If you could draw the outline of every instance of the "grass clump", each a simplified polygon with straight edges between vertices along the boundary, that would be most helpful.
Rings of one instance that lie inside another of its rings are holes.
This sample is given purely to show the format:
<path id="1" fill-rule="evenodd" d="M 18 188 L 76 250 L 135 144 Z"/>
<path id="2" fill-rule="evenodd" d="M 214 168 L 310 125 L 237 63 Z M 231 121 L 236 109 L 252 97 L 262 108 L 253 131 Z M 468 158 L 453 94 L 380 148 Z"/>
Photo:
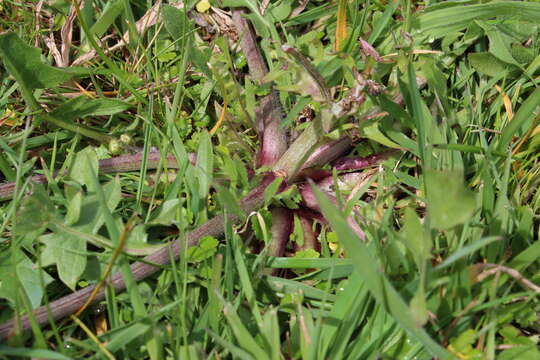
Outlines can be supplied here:
<path id="1" fill-rule="evenodd" d="M 97 1 L 24 4 L 6 0 L 0 4 L 0 147 L 0 199 L 0 298 L 1 355 L 63 359 L 90 356 L 113 358 L 400 359 L 488 359 L 539 358 L 538 220 L 540 196 L 537 190 L 540 91 L 538 87 L 540 4 L 516 1 L 479 2 L 281 1 Z"/>

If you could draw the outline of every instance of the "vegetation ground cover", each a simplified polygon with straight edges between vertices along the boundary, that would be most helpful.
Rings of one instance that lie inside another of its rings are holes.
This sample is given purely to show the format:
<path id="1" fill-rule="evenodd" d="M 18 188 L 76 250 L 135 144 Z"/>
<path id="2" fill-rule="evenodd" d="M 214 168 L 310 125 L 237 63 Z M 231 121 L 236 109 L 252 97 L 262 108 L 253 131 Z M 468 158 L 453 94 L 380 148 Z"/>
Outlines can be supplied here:
<path id="1" fill-rule="evenodd" d="M 362 359 L 538 359 L 539 322 L 539 163 L 537 153 L 540 140 L 539 37 L 540 3 L 520 1 L 228 0 L 195 1 L 91 0 L 25 2 L 6 0 L 0 3 L 0 201 L 0 357 L 66 358 L 89 357 L 123 358 Z"/>

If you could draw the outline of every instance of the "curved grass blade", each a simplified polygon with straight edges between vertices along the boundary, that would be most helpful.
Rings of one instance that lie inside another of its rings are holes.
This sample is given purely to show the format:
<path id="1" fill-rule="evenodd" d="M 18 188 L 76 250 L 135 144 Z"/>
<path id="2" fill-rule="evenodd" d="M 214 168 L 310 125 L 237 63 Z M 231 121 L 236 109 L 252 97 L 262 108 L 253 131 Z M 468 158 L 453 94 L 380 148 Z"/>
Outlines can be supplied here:
<path id="1" fill-rule="evenodd" d="M 425 12 L 416 19 L 414 26 L 423 34 L 437 38 L 445 36 L 450 33 L 460 31 L 466 29 L 474 20 L 487 19 L 495 17 L 512 17 L 518 19 L 539 23 L 540 21 L 540 4 L 529 2 L 503 1 L 483 4 L 464 6 L 456 2 L 455 6 L 432 11 L 427 8 Z"/>
<path id="2" fill-rule="evenodd" d="M 346 252 L 347 256 L 352 260 L 356 270 L 361 276 L 369 290 L 378 303 L 384 306 L 398 324 L 403 328 L 414 338 L 421 343 L 432 355 L 442 359 L 450 359 L 452 355 L 434 341 L 424 330 L 416 325 L 412 314 L 408 306 L 386 277 L 381 273 L 378 265 L 367 246 L 357 237 L 347 223 L 346 219 L 324 194 L 317 187 L 312 185 L 313 190 L 323 214 L 329 222 L 336 233 Z"/>

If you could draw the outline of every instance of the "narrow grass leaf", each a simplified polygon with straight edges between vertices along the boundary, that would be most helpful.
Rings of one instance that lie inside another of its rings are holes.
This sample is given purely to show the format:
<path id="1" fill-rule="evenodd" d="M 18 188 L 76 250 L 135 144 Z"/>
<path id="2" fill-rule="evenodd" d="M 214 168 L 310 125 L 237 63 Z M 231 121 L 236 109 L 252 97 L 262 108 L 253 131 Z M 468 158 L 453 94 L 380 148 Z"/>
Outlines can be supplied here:
<path id="1" fill-rule="evenodd" d="M 236 358 L 243 360 L 254 360 L 257 358 L 255 358 L 241 348 L 237 346 L 236 346 L 223 338 L 217 334 L 215 332 L 208 329 L 207 331 L 215 341 L 226 349 Z"/>
<path id="2" fill-rule="evenodd" d="M 244 325 L 233 306 L 228 302 L 222 299 L 223 307 L 223 312 L 234 334 L 237 341 L 242 348 L 246 350 L 250 353 L 257 359 L 265 360 L 269 360 L 268 354 L 257 343 L 255 339 Z"/>
<path id="3" fill-rule="evenodd" d="M 54 351 L 42 349 L 20 348 L 4 346 L 5 345 L 0 345 L 0 354 L 2 355 L 18 357 L 24 357 L 39 358 L 55 360 L 70 360 L 73 359 L 60 353 Z"/>
<path id="4" fill-rule="evenodd" d="M 342 265 L 352 264 L 351 259 L 329 258 L 311 258 L 313 259 L 305 258 L 281 257 L 269 257 L 267 261 L 267 267 L 278 268 L 303 269 L 311 269 L 309 268 L 318 269 L 330 268 L 335 266 Z"/>
<path id="5" fill-rule="evenodd" d="M 197 169 L 199 185 L 199 195 L 200 199 L 205 199 L 208 195 L 210 187 L 212 183 L 213 175 L 213 158 L 212 145 L 209 133 L 205 131 L 200 134 L 199 141 L 199 145 L 197 153 L 196 169 Z"/>
<path id="6" fill-rule="evenodd" d="M 503 239 L 498 236 L 488 236 L 490 237 L 485 237 L 473 243 L 460 248 L 449 256 L 440 264 L 434 268 L 435 271 L 442 270 L 448 267 L 457 261 L 467 256 L 474 254 L 475 252 L 496 241 L 500 241 Z"/>
<path id="7" fill-rule="evenodd" d="M 317 187 L 313 186 L 313 190 L 324 215 L 338 235 L 340 241 L 343 245 L 346 251 L 347 257 L 351 258 L 357 270 L 364 280 L 367 287 L 378 303 L 384 306 L 394 319 L 404 329 L 413 337 L 425 346 L 428 351 L 433 355 L 443 359 L 450 359 L 451 355 L 431 338 L 424 330 L 416 325 L 414 318 L 405 302 L 383 274 L 380 271 L 379 267 L 370 251 L 355 234 L 350 228 L 344 216 L 341 216 L 339 211 L 321 191 Z"/>
<path id="8" fill-rule="evenodd" d="M 424 103 L 423 102 L 417 85 L 415 71 L 412 62 L 409 62 L 408 67 L 408 77 L 410 93 L 410 100 L 412 104 L 413 118 L 415 121 L 416 130 L 418 135 L 418 148 L 421 161 L 425 168 L 430 168 L 431 164 L 431 154 L 427 148 L 427 134 L 429 133 L 430 125 L 424 113 L 423 108 Z"/>
<path id="9" fill-rule="evenodd" d="M 300 291 L 306 298 L 310 298 L 316 300 L 320 300 L 335 301 L 335 295 L 329 294 L 325 291 L 305 284 L 301 282 L 282 278 L 269 276 L 267 279 L 268 285 L 275 291 L 280 292 L 286 294 L 298 294 Z"/>
<path id="10" fill-rule="evenodd" d="M 367 293 L 363 280 L 360 277 L 358 272 L 354 272 L 348 280 L 344 290 L 338 289 L 336 300 L 331 310 L 322 326 L 321 334 L 323 354 L 327 357 L 331 354 L 334 353 L 332 343 L 342 338 L 347 327 L 345 325 L 351 314 L 358 313 L 358 308 L 369 301 L 366 297 Z M 349 327 L 355 328 L 354 324 L 349 324 Z"/>
<path id="11" fill-rule="evenodd" d="M 114 99 L 90 99 L 85 96 L 80 96 L 69 100 L 64 103 L 51 112 L 50 115 L 61 118 L 65 120 L 73 120 L 91 115 L 96 116 L 111 115 L 122 112 L 130 108 L 130 104 L 120 100 Z"/>
<path id="12" fill-rule="evenodd" d="M 259 308 L 257 304 L 257 300 L 256 296 L 251 279 L 250 273 L 248 270 L 242 248 L 240 244 L 240 240 L 237 234 L 233 234 L 231 235 L 236 238 L 234 240 L 227 236 L 227 241 L 232 243 L 234 247 L 234 257 L 238 275 L 242 286 L 242 290 L 250 307 L 251 311 L 259 326 L 262 324 L 262 319 L 261 314 Z"/>
<path id="13" fill-rule="evenodd" d="M 347 6 L 348 0 L 338 0 L 337 18 L 337 22 L 335 36 L 335 51 L 341 51 L 344 44 L 347 38 Z"/>
<path id="14" fill-rule="evenodd" d="M 383 14 L 375 23 L 375 25 L 367 41 L 371 44 L 374 44 L 385 29 L 390 23 L 390 21 L 400 2 L 392 2 L 386 4 L 385 10 Z"/>
<path id="15" fill-rule="evenodd" d="M 474 20 L 483 19 L 487 20 L 494 17 L 511 17 L 518 19 L 539 23 L 540 21 L 540 4 L 531 2 L 502 1 L 500 2 L 492 2 L 484 4 L 470 5 L 462 5 L 456 2 L 451 7 L 430 11 L 428 7 L 415 21 L 414 26 L 423 34 L 437 38 L 445 36 L 450 33 L 465 30 Z"/>
<path id="16" fill-rule="evenodd" d="M 147 324 L 143 323 L 134 323 L 126 328 L 114 334 L 107 342 L 106 348 L 111 352 L 115 352 L 127 346 L 134 340 L 138 338 L 142 338 L 144 334 L 150 330 L 151 326 Z"/>
<path id="17" fill-rule="evenodd" d="M 90 30 L 97 38 L 101 38 L 101 37 L 105 32 L 115 21 L 118 16 L 123 12 L 124 8 L 124 0 L 116 0 L 107 2 L 101 14 L 95 23 L 91 26 Z"/>
<path id="18" fill-rule="evenodd" d="M 121 228 L 112 213 L 108 208 L 106 195 L 98 180 L 97 175 L 90 166 L 90 172 L 91 186 L 94 188 L 100 207 L 103 211 L 104 222 L 110 237 L 115 246 L 121 246 Z M 121 257 L 119 263 L 120 267 L 126 286 L 126 288 L 133 306 L 136 317 L 142 317 L 146 315 L 146 310 L 140 293 L 129 264 L 125 259 Z M 116 177 L 114 182 L 119 182 L 118 176 Z"/>
<path id="19" fill-rule="evenodd" d="M 265 337 L 269 345 L 272 360 L 280 360 L 281 356 L 280 347 L 281 349 L 280 333 L 277 309 L 271 308 L 263 315 L 263 323 L 261 328 L 261 332 Z"/>
<path id="20" fill-rule="evenodd" d="M 538 114 L 540 103 L 540 87 L 539 87 L 531 94 L 530 94 L 517 111 L 511 122 L 510 121 L 503 129 L 498 145 L 498 151 L 505 153 L 509 144 L 511 143 L 513 137 L 519 134 L 523 129 L 528 130 L 528 128 L 533 121 L 534 117 Z"/>

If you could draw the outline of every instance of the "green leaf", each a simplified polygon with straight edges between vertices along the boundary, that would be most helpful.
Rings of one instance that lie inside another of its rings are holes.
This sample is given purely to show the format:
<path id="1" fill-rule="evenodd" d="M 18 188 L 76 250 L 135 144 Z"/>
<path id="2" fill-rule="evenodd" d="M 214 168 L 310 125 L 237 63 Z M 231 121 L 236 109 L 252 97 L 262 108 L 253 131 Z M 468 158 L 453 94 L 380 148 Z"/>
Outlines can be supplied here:
<path id="1" fill-rule="evenodd" d="M 110 1 L 106 2 L 102 12 L 100 16 L 97 20 L 92 26 L 90 30 L 97 38 L 101 38 L 105 32 L 114 22 L 117 17 L 124 11 L 124 7 L 125 1 L 121 0 L 117 0 L 115 1 Z"/>
<path id="2" fill-rule="evenodd" d="M 478 335 L 475 330 L 470 328 L 460 333 L 458 337 L 450 339 L 450 347 L 457 353 L 462 354 L 463 357 L 469 359 L 481 359 L 484 357 L 476 357 L 478 350 L 473 348 L 472 344 L 473 345 L 476 340 Z"/>
<path id="3" fill-rule="evenodd" d="M 107 343 L 107 349 L 114 352 L 126 347 L 133 341 L 139 338 L 143 338 L 144 334 L 152 327 L 146 323 L 139 322 L 131 325 L 115 333 Z"/>
<path id="4" fill-rule="evenodd" d="M 66 214 L 65 219 L 65 223 L 69 225 L 74 224 L 79 220 L 82 205 L 83 193 L 81 189 L 78 189 L 78 191 L 75 191 L 70 197 L 68 201 Z"/>
<path id="5" fill-rule="evenodd" d="M 82 232 L 92 233 L 95 234 L 103 226 L 105 219 L 104 215 L 105 209 L 102 208 L 98 202 L 96 194 L 91 194 L 84 197 L 82 201 L 81 210 L 78 222 L 73 227 Z M 116 178 L 103 186 L 103 191 L 106 195 L 107 204 L 108 210 L 112 212 L 117 206 L 121 198 L 121 190 L 120 183 Z"/>
<path id="6" fill-rule="evenodd" d="M 60 278 L 70 289 L 75 290 L 77 283 L 85 269 L 87 261 L 86 246 L 86 240 L 80 237 L 74 236 L 68 233 L 58 232 L 45 235 L 40 238 L 41 242 L 45 244 L 45 249 L 43 254 L 45 263 L 55 263 L 57 267 L 58 273 Z"/>
<path id="7" fill-rule="evenodd" d="M 226 209 L 229 214 L 238 216 L 241 219 L 246 219 L 246 214 L 241 208 L 239 199 L 228 189 L 215 183 L 215 189 L 219 200 L 224 209 Z"/>
<path id="8" fill-rule="evenodd" d="M 32 195 L 25 197 L 22 203 L 15 221 L 14 234 L 22 236 L 30 232 L 35 232 L 44 231 L 50 221 L 56 212 L 55 208 L 42 185 L 35 185 L 33 191 Z"/>
<path id="9" fill-rule="evenodd" d="M 180 39 L 184 36 L 189 32 L 191 28 L 191 24 L 184 10 L 179 9 L 173 6 L 167 4 L 163 6 L 161 10 L 162 12 L 164 24 L 167 31 L 175 41 Z"/>
<path id="10" fill-rule="evenodd" d="M 514 117 L 504 128 L 498 144 L 498 150 L 501 152 L 506 153 L 507 147 L 510 143 L 514 135 L 519 135 L 520 130 L 529 128 L 536 114 L 538 114 L 540 103 L 540 87 L 537 87 L 533 93 L 529 95 L 519 108 Z"/>
<path id="11" fill-rule="evenodd" d="M 87 147 L 76 154 L 72 165 L 69 171 L 69 177 L 78 182 L 82 185 L 86 185 L 89 191 L 93 192 L 95 190 L 93 187 L 92 174 L 98 173 L 98 162 L 97 155 L 95 151 L 92 147 Z"/>
<path id="12" fill-rule="evenodd" d="M 269 205 L 273 198 L 276 194 L 278 191 L 283 179 L 280 177 L 278 177 L 269 185 L 265 188 L 264 193 L 264 203 L 265 205 Z"/>
<path id="13" fill-rule="evenodd" d="M 217 239 L 211 236 L 205 236 L 200 240 L 198 244 L 188 249 L 187 256 L 188 260 L 192 262 L 199 262 L 209 258 L 215 254 L 217 250 L 217 247 L 219 243 Z"/>
<path id="14" fill-rule="evenodd" d="M 430 217 L 430 224 L 433 228 L 442 230 L 449 229 L 457 225 L 467 223 L 470 219 L 477 207 L 475 194 L 464 185 L 462 179 L 462 175 L 457 172 L 427 170 L 425 176 L 427 195 L 428 210 Z"/>
<path id="15" fill-rule="evenodd" d="M 434 270 L 441 270 L 449 266 L 460 259 L 466 256 L 470 255 L 479 250 L 483 248 L 493 242 L 502 240 L 502 238 L 498 236 L 489 236 L 491 237 L 486 237 L 466 246 L 462 247 L 458 250 L 453 253 L 449 256 L 440 264 Z"/>
<path id="16" fill-rule="evenodd" d="M 159 207 L 157 215 L 156 213 L 149 222 L 149 224 L 156 224 L 169 225 L 173 223 L 176 218 L 179 206 L 184 202 L 180 199 L 170 199 L 172 200 L 167 200 Z"/>
<path id="17" fill-rule="evenodd" d="M 418 216 L 414 210 L 409 207 L 405 209 L 404 224 L 401 234 L 403 241 L 407 247 L 414 259 L 418 268 L 422 269 L 423 265 L 431 256 L 430 252 L 432 247 L 431 240 L 429 233 L 426 232 L 423 227 Z"/>
<path id="18" fill-rule="evenodd" d="M 332 321 L 323 322 L 321 332 L 321 341 L 325 347 L 330 347 L 330 351 L 325 358 L 329 358 L 328 354 L 335 354 L 338 347 L 343 349 L 347 344 L 352 332 L 356 329 L 355 320 L 357 324 L 360 319 L 354 319 L 363 313 L 362 308 L 372 304 L 367 289 L 358 272 L 353 272 L 347 281 L 345 287 L 341 291 L 337 292 L 335 301 L 331 311 L 328 316 Z M 332 358 L 345 358 L 340 355 Z"/>
<path id="19" fill-rule="evenodd" d="M 205 131 L 200 134 L 197 155 L 196 167 L 195 167 L 199 184 L 199 199 L 205 200 L 208 195 L 210 187 L 212 183 L 213 175 L 213 159 L 212 144 L 208 132 Z"/>
<path id="20" fill-rule="evenodd" d="M 493 25 L 489 25 L 481 21 L 477 21 L 477 24 L 483 28 L 485 33 L 488 37 L 489 41 L 489 52 L 502 61 L 509 64 L 515 65 L 519 67 L 520 65 L 513 57 L 511 52 L 511 48 L 510 44 L 511 38 L 504 36 L 497 26 Z"/>
<path id="21" fill-rule="evenodd" d="M 0 36 L 0 55 L 6 68 L 19 84 L 31 90 L 54 87 L 72 78 L 72 74 L 64 70 L 47 65 L 42 62 L 40 55 L 40 49 L 28 45 L 20 39 L 16 33 L 10 32 Z"/>
<path id="22" fill-rule="evenodd" d="M 266 353 L 263 348 L 258 345 L 257 342 L 245 326 L 243 321 L 238 315 L 234 307 L 229 303 L 222 299 L 223 307 L 223 312 L 234 334 L 237 341 L 242 348 L 250 353 L 257 359 L 270 359 Z"/>
<path id="23" fill-rule="evenodd" d="M 383 134 L 379 128 L 379 122 L 375 121 L 370 124 L 366 122 L 366 126 L 362 126 L 362 132 L 366 138 L 374 141 L 391 148 L 397 149 L 401 149 L 401 146 L 390 140 L 387 136 Z"/>
<path id="24" fill-rule="evenodd" d="M 267 276 L 267 283 L 273 291 L 282 293 L 287 294 L 293 294 L 297 295 L 301 293 L 303 297 L 319 300 L 329 301 L 331 302 L 335 301 L 335 295 L 330 294 L 326 291 L 313 287 L 301 282 L 277 277 Z"/>
<path id="25" fill-rule="evenodd" d="M 312 259 L 321 257 L 320 256 L 320 253 L 313 249 L 308 249 L 304 250 L 300 250 L 295 253 L 294 258 Z"/>
<path id="26" fill-rule="evenodd" d="M 8 299 L 14 304 L 16 301 L 15 297 L 17 293 L 18 286 L 16 282 L 18 280 L 24 289 L 30 301 L 32 308 L 36 308 L 40 305 L 44 292 L 44 290 L 41 284 L 40 277 L 43 276 L 44 284 L 47 285 L 53 281 L 53 278 L 31 261 L 22 251 L 13 249 L 13 251 L 6 251 L 0 257 L 0 298 Z"/>
<path id="27" fill-rule="evenodd" d="M 511 46 L 511 54 L 512 56 L 518 63 L 527 65 L 531 63 L 535 58 L 536 53 L 533 49 L 520 45 L 522 44 L 516 43 L 512 43 Z"/>
<path id="28" fill-rule="evenodd" d="M 495 56 L 488 52 L 481 52 L 475 53 L 468 54 L 468 59 L 471 65 L 480 73 L 489 76 L 493 77 L 500 76 L 505 73 L 508 72 L 509 68 L 506 64 L 495 57 Z"/>
<path id="29" fill-rule="evenodd" d="M 4 355 L 17 357 L 34 358 L 38 358 L 54 360 L 70 360 L 73 359 L 60 353 L 54 351 L 43 349 L 21 348 L 11 347 L 0 345 L 0 355 Z"/>
<path id="30" fill-rule="evenodd" d="M 250 13 L 244 16 L 251 21 L 259 36 L 268 37 L 269 33 L 268 29 L 270 26 L 268 22 L 261 14 L 259 10 L 259 3 L 255 0 L 223 0 L 223 6 L 230 7 L 244 7 L 249 9 Z"/>
<path id="31" fill-rule="evenodd" d="M 483 4 L 467 5 L 463 5 L 458 2 L 452 3 L 450 7 L 430 11 L 429 7 L 424 10 L 414 23 L 415 28 L 425 35 L 437 38 L 442 37 L 449 33 L 464 30 L 475 20 L 482 19 L 486 20 L 495 17 L 511 17 L 527 21 L 540 23 L 540 4 L 529 2 L 507 1 L 500 1 Z"/>
<path id="32" fill-rule="evenodd" d="M 131 105 L 120 100 L 114 99 L 90 99 L 85 96 L 80 96 L 69 100 L 64 103 L 51 112 L 50 115 L 61 118 L 64 120 L 74 120 L 78 118 L 82 118 L 86 116 L 91 116 L 112 115 L 129 109 Z"/>
<path id="33" fill-rule="evenodd" d="M 428 311 L 426 301 L 426 297 L 424 289 L 420 286 L 419 288 L 411 300 L 410 305 L 410 310 L 415 322 L 418 326 L 424 326 L 428 320 Z"/>

